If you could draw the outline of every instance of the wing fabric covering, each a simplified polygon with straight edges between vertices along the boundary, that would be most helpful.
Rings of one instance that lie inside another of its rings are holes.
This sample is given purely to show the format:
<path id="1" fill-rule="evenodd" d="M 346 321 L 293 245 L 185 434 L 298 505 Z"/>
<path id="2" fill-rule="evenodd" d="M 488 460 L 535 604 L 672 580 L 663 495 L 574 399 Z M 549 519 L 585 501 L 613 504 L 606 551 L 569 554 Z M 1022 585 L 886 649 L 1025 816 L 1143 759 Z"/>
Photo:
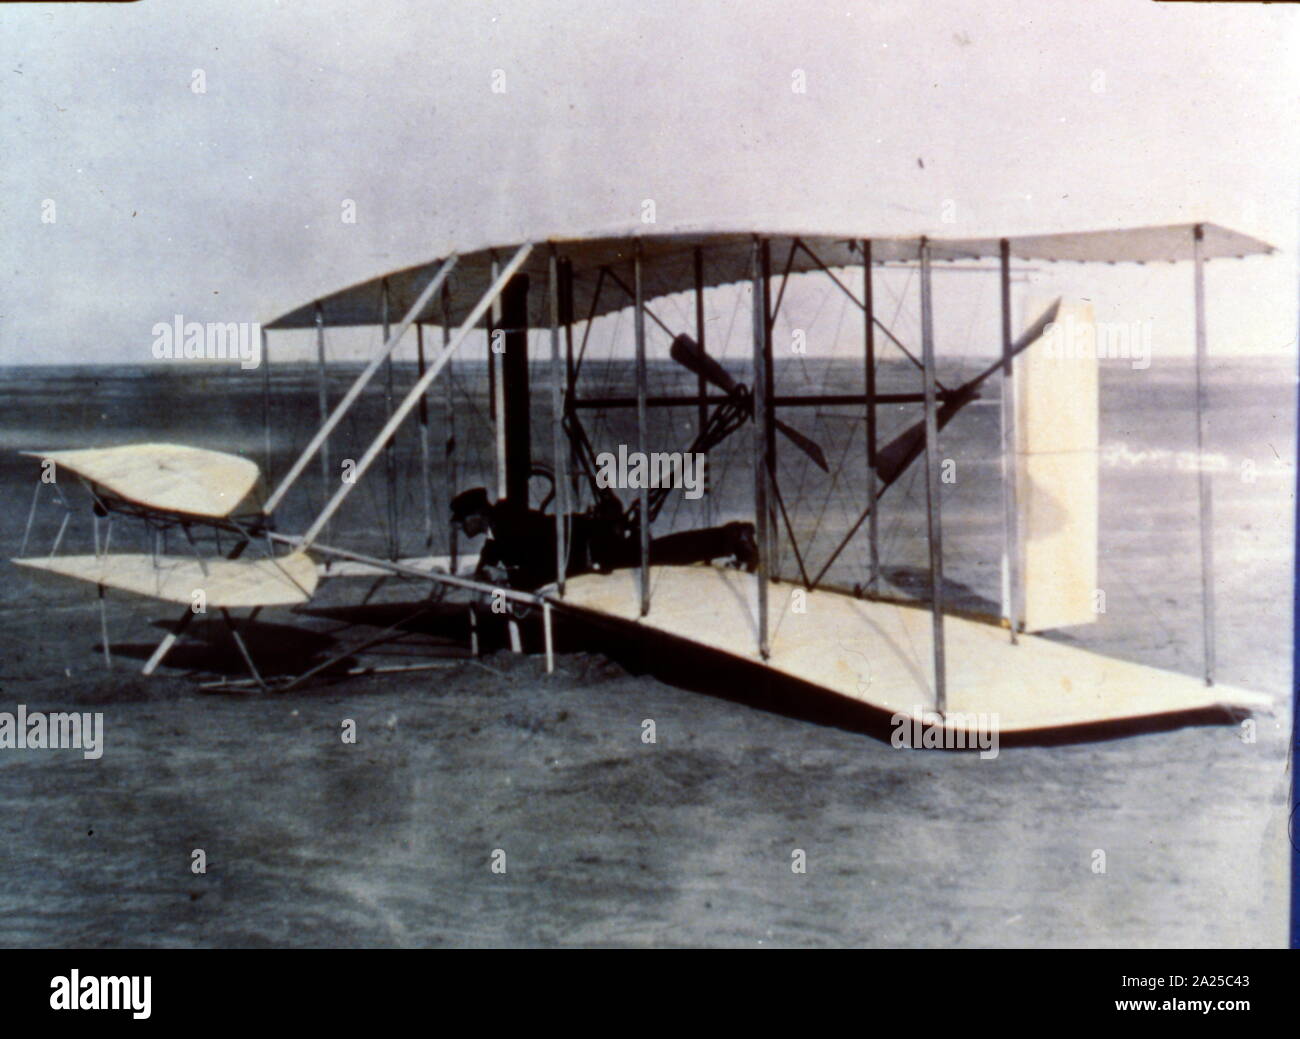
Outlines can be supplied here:
<path id="1" fill-rule="evenodd" d="M 214 559 L 201 562 L 197 558 L 132 554 L 62 556 L 12 560 L 19 565 L 175 604 L 194 606 L 199 591 L 208 609 L 231 609 L 297 605 L 307 602 L 317 588 L 317 567 L 305 552 L 297 552 L 276 559 Z"/>
<path id="2" fill-rule="evenodd" d="M 152 510 L 220 519 L 240 512 L 257 511 L 255 498 L 260 476 L 256 463 L 236 455 L 182 445 L 149 443 L 106 448 L 26 453 L 33 457 L 46 459 L 129 502 Z"/>

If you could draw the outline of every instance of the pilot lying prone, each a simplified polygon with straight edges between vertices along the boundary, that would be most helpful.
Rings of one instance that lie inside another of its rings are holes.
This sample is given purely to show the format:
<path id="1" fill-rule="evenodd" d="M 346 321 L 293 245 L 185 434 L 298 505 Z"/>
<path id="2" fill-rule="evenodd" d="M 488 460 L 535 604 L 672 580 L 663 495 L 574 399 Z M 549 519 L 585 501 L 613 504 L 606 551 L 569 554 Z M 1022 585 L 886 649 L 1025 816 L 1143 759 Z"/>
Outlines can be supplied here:
<path id="1" fill-rule="evenodd" d="M 557 580 L 555 517 L 502 500 L 492 504 L 485 488 L 477 487 L 458 494 L 451 502 L 452 523 L 470 538 L 486 533 L 490 535 L 481 552 L 477 576 L 492 583 L 506 583 L 519 590 L 534 590 Z M 635 567 L 640 565 L 639 533 L 635 524 L 626 523 L 617 508 L 596 506 L 586 511 L 570 515 L 567 576 Z M 758 555 L 753 523 L 736 521 L 720 526 L 686 531 L 650 539 L 649 562 L 655 565 L 681 565 L 727 559 L 751 572 L 757 567 Z"/>

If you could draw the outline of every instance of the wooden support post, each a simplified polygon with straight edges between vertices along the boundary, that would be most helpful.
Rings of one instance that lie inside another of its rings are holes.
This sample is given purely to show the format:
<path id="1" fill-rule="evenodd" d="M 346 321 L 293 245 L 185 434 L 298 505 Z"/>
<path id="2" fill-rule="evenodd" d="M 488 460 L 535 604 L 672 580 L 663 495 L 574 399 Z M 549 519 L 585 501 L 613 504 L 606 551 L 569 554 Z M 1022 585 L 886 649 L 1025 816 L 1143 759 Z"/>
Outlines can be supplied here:
<path id="1" fill-rule="evenodd" d="M 424 542 L 425 548 L 431 550 L 433 542 L 434 522 L 433 484 L 432 477 L 428 397 L 427 393 L 421 395 L 417 412 L 422 494 L 424 509 L 425 533 Z M 417 377 L 422 377 L 426 368 L 424 337 L 424 325 L 417 321 Z"/>
<path id="2" fill-rule="evenodd" d="M 444 441 L 443 460 L 444 518 L 449 516 L 450 503 L 457 492 L 455 404 L 453 372 L 453 359 L 448 356 L 446 374 L 444 381 Z M 450 286 L 444 282 L 441 295 L 442 325 L 441 347 L 445 353 L 451 338 L 451 315 Z M 456 573 L 458 566 L 458 547 L 457 530 L 454 525 L 449 525 L 449 559 L 451 573 Z"/>
<path id="3" fill-rule="evenodd" d="M 145 676 L 152 675 L 176 642 L 183 634 L 195 616 L 193 609 L 187 607 L 154 651 L 144 666 L 141 673 Z"/>
<path id="4" fill-rule="evenodd" d="M 20 558 L 26 556 L 26 549 L 31 533 L 42 488 L 45 483 L 38 477 L 36 482 L 20 548 L 18 554 Z"/>
<path id="5" fill-rule="evenodd" d="M 71 516 L 71 511 L 64 501 L 65 512 L 61 521 L 60 526 L 48 557 L 52 560 L 57 553 L 59 548 Z"/>
<path id="6" fill-rule="evenodd" d="M 1013 355 L 1010 261 L 1010 246 L 1008 238 L 1000 240 L 1000 258 L 1002 361 L 1000 392 L 1002 501 L 1003 505 L 1003 558 L 1004 604 L 1011 643 L 1016 644 L 1021 621 L 1020 590 L 1020 556 L 1015 426 L 1015 397 Z"/>
<path id="7" fill-rule="evenodd" d="M 98 597 L 103 655 L 107 671 L 112 669 L 112 662 L 107 623 L 107 611 L 104 587 L 101 583 L 98 587 Z"/>
<path id="8" fill-rule="evenodd" d="M 765 465 L 769 486 L 776 480 L 777 449 L 775 419 L 775 384 L 773 350 L 773 331 L 774 317 L 771 304 L 771 274 L 770 241 L 765 238 L 761 240 L 760 255 L 764 323 L 762 376 L 763 382 L 763 400 L 766 411 L 763 421 L 765 448 Z M 779 561 L 780 528 L 775 494 L 768 493 L 767 549 L 769 576 L 776 571 Z"/>
<path id="9" fill-rule="evenodd" d="M 318 301 L 315 307 L 315 315 L 318 379 L 318 413 L 323 429 L 329 417 L 328 374 L 325 339 L 325 329 L 323 308 Z M 328 433 L 320 446 L 320 464 L 322 484 L 321 491 L 322 504 L 328 500 L 332 478 Z M 327 527 L 326 536 L 331 536 Z"/>
<path id="10" fill-rule="evenodd" d="M 533 460 L 531 442 L 531 395 L 529 359 L 529 313 L 528 298 L 530 280 L 527 274 L 521 273 L 511 278 L 499 297 L 501 321 L 497 334 L 504 332 L 504 352 L 501 356 L 498 384 L 502 405 L 500 427 L 503 432 L 504 446 L 506 500 L 523 511 L 529 508 L 530 477 Z"/>
<path id="11" fill-rule="evenodd" d="M 547 674 L 552 674 L 554 670 L 554 657 L 551 607 L 549 603 L 543 603 L 543 613 L 544 635 Z"/>
<path id="12" fill-rule="evenodd" d="M 1202 599 L 1202 617 L 1205 684 L 1210 687 L 1214 684 L 1216 667 L 1215 650 L 1215 616 L 1213 526 L 1213 505 L 1211 475 L 1206 467 L 1204 453 L 1208 435 L 1208 352 L 1205 307 L 1203 225 L 1197 224 L 1193 231 L 1196 374 L 1197 459 Z"/>
<path id="13" fill-rule="evenodd" d="M 398 509 L 397 502 L 395 444 L 396 430 L 394 429 L 383 448 L 385 471 L 388 557 L 394 561 L 400 557 L 398 538 Z M 385 386 L 384 397 L 386 422 L 392 417 L 394 405 L 394 371 L 393 350 L 385 357 Z M 381 312 L 384 342 L 388 342 L 390 335 L 390 295 L 388 282 L 386 278 L 381 281 Z"/>
<path id="14" fill-rule="evenodd" d="M 263 400 L 263 432 L 264 436 L 263 455 L 263 473 L 268 483 L 272 478 L 271 402 L 269 342 L 267 330 L 263 328 L 261 332 L 261 357 Z"/>
<path id="15" fill-rule="evenodd" d="M 927 476 L 927 510 L 933 626 L 933 658 L 936 704 L 936 710 L 942 714 L 946 709 L 946 686 L 943 599 L 942 534 L 940 491 L 940 466 L 936 398 L 935 352 L 931 292 L 931 248 L 927 239 L 922 237 L 920 249 L 922 340 L 925 404 L 925 456 Z"/>
<path id="16" fill-rule="evenodd" d="M 486 360 L 488 379 L 488 407 L 489 417 L 493 425 L 495 443 L 498 414 L 498 402 L 496 388 L 497 379 L 496 366 L 496 354 L 493 349 L 495 331 L 498 325 L 499 306 L 495 301 L 484 318 L 484 328 L 486 336 Z M 494 251 L 491 255 L 490 268 L 491 276 L 494 281 L 499 273 L 499 263 Z M 499 497 L 504 497 L 504 492 L 500 492 Z"/>
<path id="17" fill-rule="evenodd" d="M 576 394 L 577 369 L 574 348 L 574 277 L 571 261 L 561 258 L 559 265 L 560 309 L 560 322 L 564 329 L 565 347 L 565 421 Z M 575 441 L 566 436 L 568 443 L 568 461 L 566 469 L 570 478 L 569 494 L 567 501 L 570 512 L 578 512 L 581 507 L 581 466 Z"/>
<path id="18" fill-rule="evenodd" d="M 226 624 L 231 636 L 253 679 L 264 692 L 269 688 L 259 671 L 247 646 L 242 637 L 234 620 L 226 608 L 221 608 L 220 612 Z"/>
<path id="19" fill-rule="evenodd" d="M 753 463 L 755 498 L 755 539 L 759 549 L 759 562 L 756 570 L 757 600 L 758 648 L 761 656 L 765 661 L 770 655 L 768 614 L 769 548 L 768 519 L 769 515 L 767 458 L 768 428 L 771 416 L 766 400 L 767 316 L 764 287 L 765 282 L 762 258 L 764 245 L 756 235 L 753 242 L 751 267 L 752 289 L 753 364 L 752 369 L 753 399 Z"/>
<path id="20" fill-rule="evenodd" d="M 702 355 L 707 354 L 704 302 L 704 279 L 702 249 L 697 247 L 693 250 L 694 270 L 694 293 L 696 342 Z M 697 435 L 702 435 L 708 424 L 709 411 L 706 399 L 709 391 L 709 386 L 702 368 L 697 376 Z M 705 464 L 704 495 L 704 525 L 712 525 L 712 497 L 709 490 L 708 467 L 707 460 Z"/>
<path id="21" fill-rule="evenodd" d="M 554 481 L 552 505 L 555 517 L 557 578 L 557 588 L 560 598 L 564 596 L 568 557 L 567 526 L 569 521 L 567 464 L 568 450 L 564 429 L 566 371 L 560 347 L 561 294 L 559 259 L 555 248 L 552 244 L 548 261 L 548 282 L 550 308 L 552 439 Z M 549 607 L 546 607 L 546 618 L 549 632 Z"/>
<path id="22" fill-rule="evenodd" d="M 638 450 L 643 459 L 648 457 L 646 336 L 643 279 L 642 244 L 638 238 L 635 246 L 634 259 L 634 286 L 636 367 L 637 421 Z M 648 615 L 650 607 L 650 581 L 649 548 L 650 541 L 649 490 L 644 481 L 638 492 L 639 511 L 640 573 L 640 616 Z"/>
<path id="23" fill-rule="evenodd" d="M 488 325 L 488 345 L 489 405 L 493 426 L 497 483 L 497 500 L 505 500 L 508 496 L 506 424 L 503 380 L 499 367 L 499 357 L 496 348 L 499 344 L 504 351 L 504 340 L 498 343 L 502 320 L 502 305 L 498 296 L 490 307 Z M 490 263 L 494 282 L 499 277 L 500 265 L 494 252 Z"/>
<path id="24" fill-rule="evenodd" d="M 867 500 L 871 510 L 868 517 L 869 567 L 867 590 L 873 594 L 878 592 L 880 570 L 879 549 L 878 503 L 879 493 L 876 469 L 878 432 L 877 427 L 875 337 L 872 259 L 872 241 L 864 238 L 861 243 L 863 254 L 864 295 L 863 299 L 864 328 L 867 464 Z"/>

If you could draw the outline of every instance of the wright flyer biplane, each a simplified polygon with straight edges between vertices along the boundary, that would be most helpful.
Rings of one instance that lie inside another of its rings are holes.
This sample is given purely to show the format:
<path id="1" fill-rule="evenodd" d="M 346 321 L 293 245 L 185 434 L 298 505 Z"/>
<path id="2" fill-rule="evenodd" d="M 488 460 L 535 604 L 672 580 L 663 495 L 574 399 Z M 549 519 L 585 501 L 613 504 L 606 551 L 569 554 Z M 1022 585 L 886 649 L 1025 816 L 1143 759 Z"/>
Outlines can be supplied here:
<path id="1" fill-rule="evenodd" d="M 1186 603 L 1201 614 L 1200 674 L 1184 674 L 1105 656 L 1052 636 L 1055 630 L 1089 622 L 1095 609 L 1098 539 L 1098 389 L 1095 360 L 1067 380 L 1048 366 L 1046 339 L 1066 317 L 1086 327 L 1092 317 L 1078 301 L 1052 298 L 1013 305 L 1013 263 L 1187 264 L 1195 322 L 1197 458 L 1206 440 L 1206 263 L 1272 252 L 1268 244 L 1211 223 L 996 238 L 879 237 L 738 230 L 644 232 L 532 241 L 458 252 L 323 296 L 267 322 L 262 333 L 315 335 L 319 426 L 290 458 L 254 460 L 200 447 L 154 443 L 36 453 L 86 485 L 94 508 L 95 551 L 71 556 L 54 551 L 19 564 L 175 606 L 179 614 L 144 669 L 162 666 L 200 607 L 226 620 L 252 686 L 273 689 L 336 673 L 355 650 L 330 655 L 290 674 L 271 673 L 240 635 L 262 609 L 310 611 L 328 585 L 360 578 L 416 583 L 443 607 L 505 603 L 511 624 L 538 624 L 550 661 L 553 618 L 712 653 L 885 716 L 922 710 L 957 731 L 991 715 L 1006 734 L 1081 729 L 1145 719 L 1269 708 L 1270 698 L 1216 681 L 1212 481 L 1204 464 L 1196 472 L 1200 583 Z M 939 444 L 979 418 L 993 434 L 988 503 L 999 528 L 979 572 L 993 575 L 981 599 L 965 598 L 945 576 L 945 458 Z M 1000 340 L 975 369 L 957 371 L 936 348 L 935 289 L 944 270 L 985 272 L 998 283 Z M 835 339 L 855 344 L 814 379 L 788 341 L 796 285 L 816 279 L 847 309 Z M 330 329 L 382 328 L 382 336 L 342 387 L 326 353 Z M 888 512 L 914 490 L 921 566 L 891 569 Z M 882 279 L 905 276 L 915 289 L 915 335 L 901 335 L 880 299 Z M 382 507 L 365 529 L 343 522 L 357 488 L 383 486 Z M 141 522 L 154 540 L 138 552 L 109 551 L 113 520 Z M 669 460 L 704 458 L 704 486 L 689 490 L 670 478 Z M 658 459 L 637 478 L 610 485 L 609 458 Z M 265 352 L 267 445 L 276 412 L 269 372 L 273 341 Z M 341 453 L 367 400 L 375 427 Z M 398 436 L 413 444 L 413 471 L 399 460 Z M 598 338 L 626 345 L 599 359 Z M 457 528 L 447 511 L 483 516 Z M 462 453 L 471 442 L 483 448 L 477 462 Z M 465 538 L 485 537 L 475 556 Z M 805 371 L 796 392 L 787 373 Z M 364 638 L 377 644 L 392 625 Z"/>

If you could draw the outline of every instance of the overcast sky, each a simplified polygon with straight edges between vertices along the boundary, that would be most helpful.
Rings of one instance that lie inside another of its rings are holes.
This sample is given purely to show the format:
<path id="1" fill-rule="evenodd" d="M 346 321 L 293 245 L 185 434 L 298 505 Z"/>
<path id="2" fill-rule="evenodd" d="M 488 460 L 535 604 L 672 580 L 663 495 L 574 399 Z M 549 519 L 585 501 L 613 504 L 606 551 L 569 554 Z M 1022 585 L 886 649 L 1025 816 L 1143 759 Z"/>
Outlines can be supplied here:
<path id="1" fill-rule="evenodd" d="M 319 294 L 457 249 L 616 226 L 639 230 L 642 200 L 655 200 L 658 229 L 703 224 L 888 234 L 999 235 L 1210 219 L 1264 238 L 1284 250 L 1279 257 L 1211 264 L 1213 348 L 1224 353 L 1295 349 L 1300 142 L 1300 7 L 1158 3 L 1149 0 L 798 2 L 501 3 L 356 0 L 147 0 L 131 5 L 0 5 L 0 225 L 0 362 L 148 361 L 152 325 L 182 312 L 189 320 L 264 321 Z M 1156 320 L 1186 346 L 1190 273 L 1102 270 L 1064 286 L 1105 298 L 1108 317 Z M 355 200 L 356 224 L 341 221 L 343 199 Z"/>

